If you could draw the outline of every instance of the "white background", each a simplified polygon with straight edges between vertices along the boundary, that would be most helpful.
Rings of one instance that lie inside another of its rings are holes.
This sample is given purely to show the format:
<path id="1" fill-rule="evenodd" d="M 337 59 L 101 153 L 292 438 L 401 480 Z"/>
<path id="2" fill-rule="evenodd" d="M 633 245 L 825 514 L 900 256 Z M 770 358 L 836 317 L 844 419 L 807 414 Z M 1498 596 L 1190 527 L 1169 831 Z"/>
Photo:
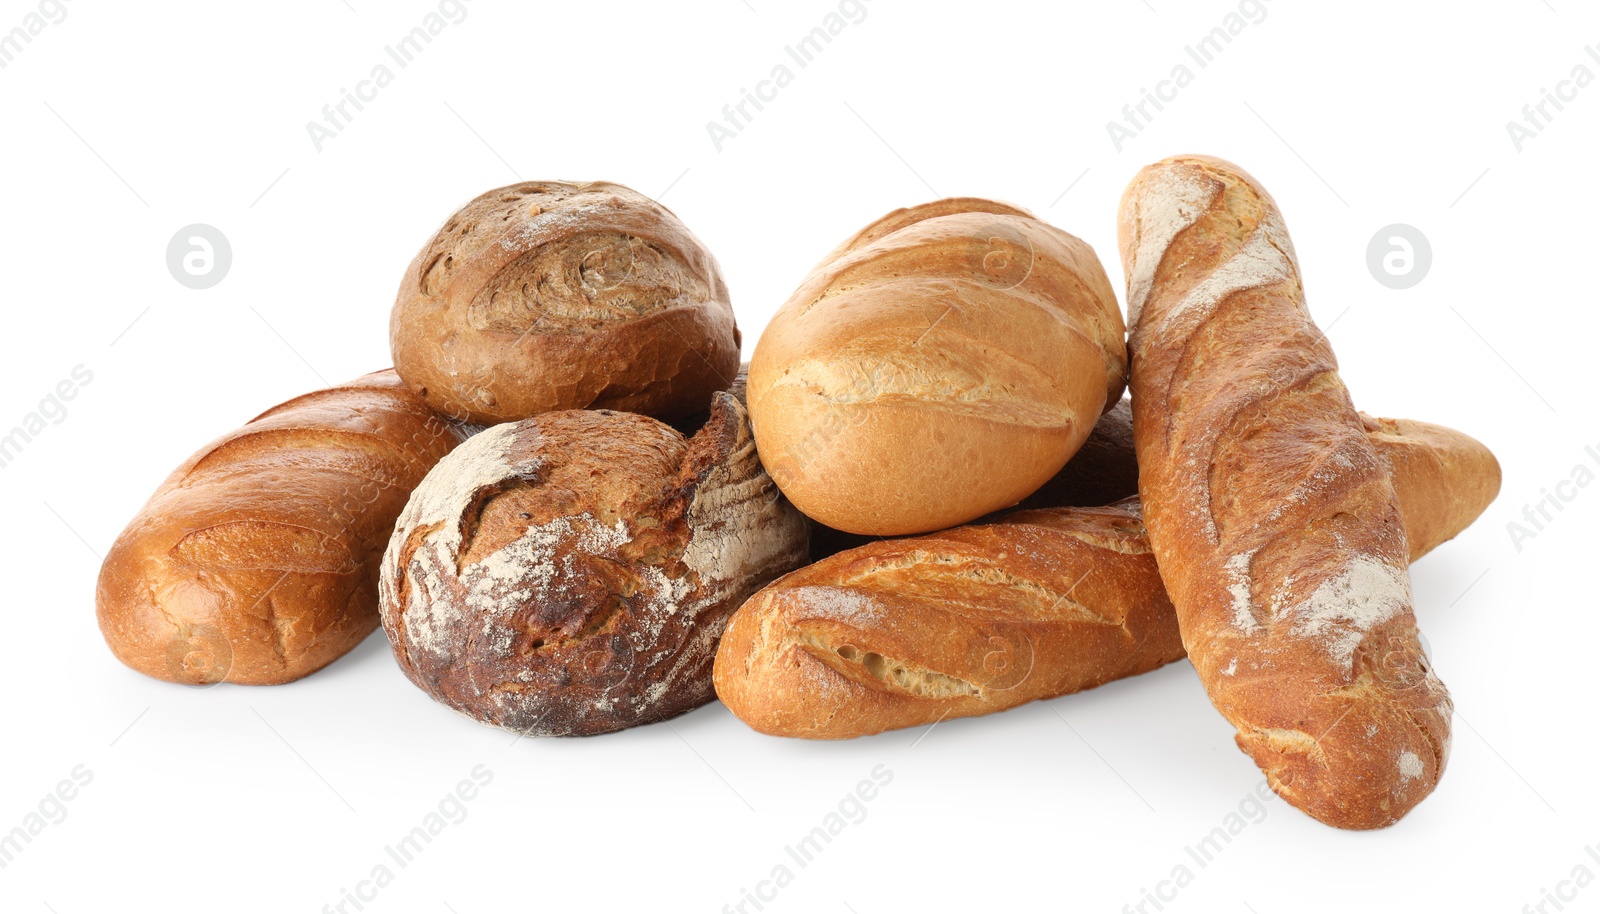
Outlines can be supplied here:
<path id="1" fill-rule="evenodd" d="M 1506 526 L 1600 450 L 1593 394 L 1599 84 L 1583 90 L 1519 153 L 1504 125 L 1583 62 L 1585 41 L 1600 44 L 1600 15 L 1576 1 L 1273 3 L 1206 69 L 1182 52 L 1237 7 L 1224 0 L 961 4 L 875 0 L 804 70 L 782 51 L 838 7 L 819 2 L 540 3 L 476 0 L 403 71 L 382 52 L 437 7 L 425 2 L 127 3 L 75 0 L 0 73 L 6 328 L 0 371 L 0 428 L 10 429 L 80 363 L 94 379 L 0 476 L 7 576 L 0 831 L 10 830 L 79 764 L 94 780 L 0 874 L 0 908 L 62 914 L 131 909 L 317 912 L 388 861 L 396 876 L 366 910 L 477 914 L 506 910 L 724 910 L 785 862 L 795 874 L 767 911 L 1126 910 L 1185 863 L 1195 875 L 1166 911 L 1524 910 L 1584 864 L 1599 876 L 1600 801 L 1594 791 L 1596 601 L 1592 584 L 1600 485 L 1584 489 L 1519 550 Z M 325 671 L 286 687 L 194 690 L 148 680 L 118 665 L 99 638 L 92 603 L 99 557 L 167 472 L 196 448 L 279 400 L 387 365 L 387 316 L 402 270 L 436 226 L 472 195 L 519 178 L 610 179 L 664 200 L 719 256 L 747 346 L 812 264 L 846 235 L 890 209 L 950 194 L 986 195 L 1022 205 L 1092 243 L 1120 289 L 1113 216 L 1121 189 L 1141 164 L 1181 151 L 1220 154 L 1255 173 L 1283 205 L 1317 319 L 1329 332 L 1358 405 L 1371 412 L 1448 423 L 1488 442 L 1505 466 L 1504 492 L 1479 524 L 1414 567 L 1417 614 L 1459 711 L 1451 764 L 1437 792 L 1397 826 L 1377 833 L 1339 833 L 1276 801 L 1204 869 L 1184 854 L 1261 782 L 1186 665 L 987 718 L 829 745 L 756 736 L 715 703 L 675 722 L 589 740 L 522 741 L 451 715 L 404 681 L 380 633 Z M 233 243 L 233 269 L 215 289 L 193 292 L 167 274 L 165 246 L 181 225 L 215 224 Z M 1414 224 L 1433 244 L 1432 272 L 1408 291 L 1384 289 L 1368 274 L 1364 250 L 1378 227 Z M 494 780 L 408 868 L 383 854 L 479 764 Z M 880 764 L 894 779 L 807 868 L 784 854 Z M 304 125 L 384 61 L 396 79 L 319 153 Z M 1119 152 L 1104 125 L 1182 62 L 1195 81 Z M 705 125 L 782 62 L 796 78 L 719 153 Z M 0 31 L 20 24 L 36 3 L 4 0 Z M 1600 910 L 1599 882 L 1569 910 Z"/>

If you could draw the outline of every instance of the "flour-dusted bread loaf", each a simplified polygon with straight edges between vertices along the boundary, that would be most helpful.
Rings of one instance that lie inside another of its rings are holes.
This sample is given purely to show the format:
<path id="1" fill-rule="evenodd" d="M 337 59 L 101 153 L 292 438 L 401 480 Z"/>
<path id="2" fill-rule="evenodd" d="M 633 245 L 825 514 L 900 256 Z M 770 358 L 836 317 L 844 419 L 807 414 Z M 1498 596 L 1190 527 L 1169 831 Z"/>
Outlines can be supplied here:
<path id="1" fill-rule="evenodd" d="M 434 699 L 481 722 L 536 736 L 593 735 L 669 718 L 712 700 L 711 664 L 726 618 L 755 590 L 806 560 L 805 522 L 761 469 L 742 406 L 727 393 L 717 393 L 708 423 L 689 441 L 668 425 L 640 415 L 609 411 L 560 411 L 490 428 L 469 441 L 438 466 L 417 489 L 398 524 L 384 561 L 382 583 L 383 623 L 404 674 Z"/>
<path id="2" fill-rule="evenodd" d="M 1422 651 L 1411 604 L 1405 524 L 1388 467 L 1372 445 L 1337 371 L 1330 343 L 1309 317 L 1292 244 L 1276 204 L 1260 184 L 1235 166 L 1209 157 L 1179 157 L 1144 168 L 1125 191 L 1119 215 L 1119 240 L 1128 281 L 1132 400 L 1142 502 L 1152 546 L 1177 613 L 1185 647 L 1214 704 L 1237 729 L 1236 739 L 1283 798 L 1323 822 L 1348 829 L 1393 824 L 1431 792 L 1446 765 L 1453 705 Z"/>
<path id="3" fill-rule="evenodd" d="M 845 738 L 999 711 L 1036 699 L 1051 698 L 1159 667 L 1184 655 L 1175 611 L 1167 597 L 1135 499 L 1104 507 L 1065 507 L 1007 512 L 988 524 L 966 526 L 919 538 L 879 541 L 833 556 L 780 579 L 753 596 L 730 620 L 716 658 L 717 694 L 736 715 L 762 733 L 803 738 Z M 1501 475 L 1492 455 L 1479 442 L 1451 429 L 1405 420 L 1376 419 L 1368 423 L 1390 431 L 1370 435 L 1381 456 L 1394 466 L 1393 479 L 1407 524 L 1428 534 L 1412 539 L 1415 559 L 1472 524 L 1494 497 Z"/>
<path id="4" fill-rule="evenodd" d="M 395 522 L 412 489 L 434 465 L 466 436 L 458 425 L 435 414 L 388 370 L 284 402 L 202 449 L 171 474 L 114 543 L 100 571 L 96 603 L 100 627 L 113 653 L 129 667 L 156 678 L 186 684 L 278 684 L 308 675 L 343 655 L 377 627 L 378 564 Z"/>
<path id="5" fill-rule="evenodd" d="M 747 393 L 761 459 L 787 496 L 807 515 L 827 526 L 855 534 L 898 535 L 948 527 L 1015 504 L 1059 471 L 1122 392 L 1125 357 L 1122 320 L 1109 281 L 1090 246 L 1014 207 L 982 200 L 949 199 L 889 214 L 845 243 L 811 273 L 767 326 L 752 358 Z"/>
<path id="6" fill-rule="evenodd" d="M 439 412 L 480 424 L 513 421 L 553 409 L 611 408 L 671 419 L 704 409 L 713 392 L 728 388 L 739 365 L 740 340 L 725 284 L 714 258 L 669 209 L 616 183 L 522 182 L 485 193 L 459 210 L 419 252 L 402 281 L 391 318 L 390 339 L 397 372 Z"/>

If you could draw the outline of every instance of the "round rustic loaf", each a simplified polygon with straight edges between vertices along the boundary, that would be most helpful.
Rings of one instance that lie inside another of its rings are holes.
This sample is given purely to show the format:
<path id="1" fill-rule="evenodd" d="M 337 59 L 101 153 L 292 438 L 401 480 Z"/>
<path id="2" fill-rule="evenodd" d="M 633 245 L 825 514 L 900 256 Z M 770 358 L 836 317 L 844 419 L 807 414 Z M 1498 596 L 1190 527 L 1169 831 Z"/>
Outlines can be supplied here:
<path id="1" fill-rule="evenodd" d="M 742 406 L 727 393 L 717 393 L 709 420 L 691 440 L 653 418 L 611 411 L 560 411 L 490 428 L 465 443 L 423 480 L 405 509 L 384 559 L 381 581 L 382 621 L 404 674 L 437 701 L 482 722 L 533 736 L 593 735 L 669 718 L 711 701 L 714 651 L 726 620 L 752 592 L 806 560 L 806 523 L 761 469 Z"/>
<path id="2" fill-rule="evenodd" d="M 1122 317 L 1104 270 L 1089 245 L 1015 207 L 983 200 L 947 199 L 890 214 L 851 238 L 813 271 L 766 327 L 750 363 L 748 401 L 761 458 L 783 491 L 805 514 L 830 527 L 859 535 L 903 535 L 950 527 L 1017 503 L 1060 471 L 1123 389 L 1126 363 Z"/>
<path id="3" fill-rule="evenodd" d="M 492 425 L 562 408 L 613 408 L 670 419 L 704 409 L 712 392 L 727 388 L 738 368 L 740 339 L 727 291 L 714 258 L 672 212 L 637 192 L 613 183 L 523 182 L 482 194 L 453 215 L 414 259 L 402 281 L 391 318 L 390 339 L 397 372 L 438 411 L 465 421 Z"/>

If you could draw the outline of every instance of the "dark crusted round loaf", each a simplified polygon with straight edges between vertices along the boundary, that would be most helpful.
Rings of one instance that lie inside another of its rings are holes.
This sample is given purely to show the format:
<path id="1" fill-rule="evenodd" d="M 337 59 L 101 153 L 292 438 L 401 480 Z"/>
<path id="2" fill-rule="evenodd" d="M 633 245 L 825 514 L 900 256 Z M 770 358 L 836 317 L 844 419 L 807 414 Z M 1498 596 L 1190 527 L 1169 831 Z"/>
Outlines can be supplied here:
<path id="1" fill-rule="evenodd" d="M 727 388 L 739 366 L 739 337 L 727 291 L 714 258 L 671 211 L 633 190 L 610 183 L 525 182 L 484 193 L 453 215 L 414 259 L 401 283 L 391 320 L 391 346 L 398 374 L 437 411 L 482 425 L 513 421 L 547 411 L 578 408 L 613 408 L 673 419 L 703 409 L 713 392 Z"/>
<path id="2" fill-rule="evenodd" d="M 384 557 L 381 584 L 382 621 L 405 675 L 437 701 L 482 722 L 530 735 L 594 735 L 675 716 L 712 700 L 711 664 L 725 621 L 752 592 L 806 560 L 806 523 L 761 469 L 742 406 L 730 395 L 718 393 L 708 422 L 691 440 L 653 418 L 611 411 L 560 411 L 489 429 L 465 443 L 416 488 Z"/>

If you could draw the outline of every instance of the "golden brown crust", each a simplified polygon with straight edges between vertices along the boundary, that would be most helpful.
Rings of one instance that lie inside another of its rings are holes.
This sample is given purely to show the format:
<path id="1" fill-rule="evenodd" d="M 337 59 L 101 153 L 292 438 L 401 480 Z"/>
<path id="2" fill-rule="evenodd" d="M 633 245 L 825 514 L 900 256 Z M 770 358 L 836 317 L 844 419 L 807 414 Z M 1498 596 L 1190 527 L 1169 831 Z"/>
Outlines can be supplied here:
<path id="1" fill-rule="evenodd" d="M 377 626 L 377 563 L 407 496 L 429 469 L 464 437 L 459 426 L 436 415 L 407 390 L 393 371 L 384 371 L 283 403 L 202 449 L 171 474 L 121 534 L 104 561 L 97 588 L 97 615 L 109 647 L 124 664 L 155 678 L 187 684 L 277 684 L 309 675 L 350 650 Z"/>
<path id="2" fill-rule="evenodd" d="M 559 411 L 488 429 L 441 463 L 416 490 L 396 528 L 381 575 L 383 623 L 404 674 L 436 700 L 481 722 L 536 736 L 593 735 L 673 717 L 711 700 L 711 660 L 725 620 L 754 590 L 805 561 L 805 523 L 761 470 L 742 406 L 728 393 L 717 393 L 708 422 L 691 440 L 653 418 L 610 411 Z"/>
<path id="3" fill-rule="evenodd" d="M 420 251 L 403 278 L 391 319 L 391 345 L 399 375 L 441 413 L 482 424 L 514 421 L 549 410 L 609 407 L 672 419 L 704 409 L 712 392 L 727 388 L 739 364 L 739 338 L 726 288 L 714 258 L 669 209 L 616 183 L 523 182 L 487 192 L 460 209 Z"/>
<path id="4" fill-rule="evenodd" d="M 892 213 L 855 236 L 810 274 L 768 325 L 751 361 L 749 404 L 763 461 L 788 496 L 809 516 L 831 527 L 860 534 L 895 535 L 943 528 L 1016 503 L 1058 471 L 1087 436 L 1096 418 L 1121 395 L 1125 362 L 1123 331 L 1113 292 L 1091 248 L 1075 238 L 1003 203 L 957 199 Z"/>
<path id="5" fill-rule="evenodd" d="M 1400 500 L 1410 557 L 1413 562 L 1461 532 L 1486 509 L 1499 493 L 1502 471 L 1490 449 L 1464 433 L 1439 425 L 1404 419 L 1373 418 L 1362 412 L 1361 419 L 1370 440 L 1389 469 Z"/>
<path id="6" fill-rule="evenodd" d="M 821 739 L 849 738 L 943 719 L 991 713 L 1156 668 L 1184 656 L 1175 618 L 1160 585 L 1159 574 L 1142 543 L 1136 505 L 1026 512 L 1006 522 L 959 527 L 926 536 L 877 542 L 839 554 L 785 576 L 752 597 L 731 619 L 716 657 L 717 696 L 746 723 L 765 734 Z"/>
<path id="7" fill-rule="evenodd" d="M 873 543 L 819 562 L 768 586 L 745 604 L 730 622 L 716 661 L 717 693 L 736 715 L 761 732 L 790 737 L 848 738 L 955 717 L 992 713 L 1027 701 L 1054 697 L 1159 666 L 1184 656 L 1175 611 L 1167 597 L 1134 500 L 1102 508 L 1057 507 L 1007 512 L 984 527 L 964 527 L 923 538 Z M 1486 447 L 1459 432 L 1412 420 L 1367 420 L 1391 431 L 1371 436 L 1381 455 L 1394 466 L 1394 484 L 1408 524 L 1432 533 L 1410 539 L 1418 557 L 1472 523 L 1492 499 L 1500 475 Z M 1069 636 L 1051 624 L 1051 614 L 987 612 L 984 607 L 1010 605 L 1057 587 L 1060 580 L 1087 580 L 1093 574 L 1102 586 L 1069 591 L 1102 624 L 1079 624 Z M 979 663 L 974 674 L 968 649 L 949 653 L 946 642 L 967 644 L 980 637 L 996 639 L 994 661 L 1030 662 L 1031 674 L 1011 682 Z M 879 672 L 899 667 L 919 674 L 910 683 L 871 673 L 861 664 L 868 653 L 883 658 Z M 852 646 L 853 657 L 828 657 L 825 647 Z M 916 580 L 907 586 L 906 556 L 917 556 Z M 934 695 L 912 687 L 920 681 L 947 687 Z M 842 613 L 851 604 L 879 608 L 871 613 Z M 976 679 L 982 687 L 948 690 Z M 907 641 L 927 634 L 928 645 Z"/>
<path id="8" fill-rule="evenodd" d="M 1309 318 L 1291 243 L 1275 203 L 1254 179 L 1225 161 L 1184 156 L 1147 167 L 1129 185 L 1120 210 L 1119 239 L 1128 279 L 1132 396 L 1143 505 L 1151 539 L 1190 657 L 1215 706 L 1238 729 L 1237 742 L 1257 762 L 1278 794 L 1320 821 L 1346 828 L 1382 827 L 1396 821 L 1431 792 L 1447 760 L 1451 703 L 1421 650 L 1411 607 L 1406 534 L 1388 468 L 1373 447 L 1341 381 L 1329 342 Z"/>

